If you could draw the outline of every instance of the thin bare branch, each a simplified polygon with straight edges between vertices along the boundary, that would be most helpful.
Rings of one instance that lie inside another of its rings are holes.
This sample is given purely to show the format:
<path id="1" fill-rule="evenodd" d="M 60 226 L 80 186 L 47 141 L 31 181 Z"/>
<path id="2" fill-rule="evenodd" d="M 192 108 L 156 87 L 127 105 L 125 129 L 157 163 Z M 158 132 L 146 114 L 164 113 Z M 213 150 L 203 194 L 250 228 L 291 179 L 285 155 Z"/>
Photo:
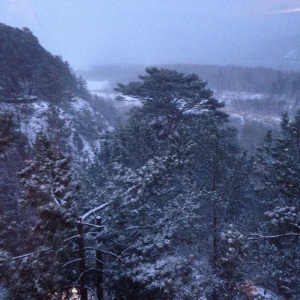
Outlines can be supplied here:
<path id="1" fill-rule="evenodd" d="M 113 202 L 109 202 L 105 203 L 89 211 L 82 216 L 81 215 L 81 220 L 84 221 L 91 215 L 101 210 L 102 210 L 111 204 Z"/>
<path id="2" fill-rule="evenodd" d="M 53 250 L 53 248 L 46 248 L 44 249 L 43 249 L 33 252 L 25 254 L 18 256 L 5 259 L 1 260 L 0 263 L 3 262 L 11 260 L 15 260 L 20 259 L 27 257 L 43 252 L 47 252 Z"/>
<path id="3" fill-rule="evenodd" d="M 252 239 L 271 239 L 287 237 L 300 237 L 300 233 L 285 233 L 287 234 L 270 235 L 253 234 L 249 234 L 251 235 L 247 238 L 251 240 Z"/>

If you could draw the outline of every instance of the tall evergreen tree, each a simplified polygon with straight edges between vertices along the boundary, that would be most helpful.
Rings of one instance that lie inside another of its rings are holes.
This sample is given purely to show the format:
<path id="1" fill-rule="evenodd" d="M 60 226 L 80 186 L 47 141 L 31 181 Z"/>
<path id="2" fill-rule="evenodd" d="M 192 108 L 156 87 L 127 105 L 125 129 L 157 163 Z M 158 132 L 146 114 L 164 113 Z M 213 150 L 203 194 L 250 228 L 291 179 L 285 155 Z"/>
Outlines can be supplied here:
<path id="1" fill-rule="evenodd" d="M 119 84 L 115 90 L 125 95 L 138 99 L 143 105 L 140 111 L 151 125 L 156 128 L 160 135 L 169 135 L 175 130 L 177 125 L 183 120 L 185 114 L 190 113 L 199 112 L 205 110 L 216 110 L 224 105 L 212 97 L 212 91 L 206 88 L 206 82 L 202 82 L 196 74 L 186 75 L 172 70 L 154 68 L 146 68 L 146 76 L 138 76 L 142 81 L 135 82 L 131 82 L 127 85 Z"/>
<path id="2" fill-rule="evenodd" d="M 22 244 L 16 249 L 14 257 L 7 261 L 7 272 L 3 272 L 9 275 L 8 288 L 12 299 L 36 299 L 49 297 L 61 292 L 65 285 L 70 285 L 72 276 L 63 266 L 72 256 L 72 248 L 65 243 L 65 239 L 71 236 L 74 225 L 75 214 L 71 184 L 71 175 L 70 158 L 53 149 L 50 142 L 43 133 L 38 133 L 33 148 L 34 155 L 32 159 L 26 162 L 26 167 L 19 174 L 24 188 L 24 192 L 21 206 L 27 214 L 24 217 L 24 222 L 18 227 L 30 226 Z"/>
<path id="3" fill-rule="evenodd" d="M 271 253 L 269 263 L 266 267 L 270 269 L 271 277 L 279 290 L 284 296 L 289 297 L 299 295 L 300 291 L 297 282 L 299 277 L 300 231 L 300 213 L 299 206 L 300 192 L 299 188 L 300 172 L 300 112 L 297 112 L 293 121 L 290 121 L 288 115 L 284 113 L 281 125 L 281 135 L 273 141 L 269 133 L 265 144 L 259 148 L 257 163 L 257 173 L 261 181 L 260 182 L 259 190 L 266 209 L 264 226 L 261 229 L 261 233 L 257 236 L 266 239 L 263 255 L 267 252 Z"/>
<path id="4" fill-rule="evenodd" d="M 133 299 L 195 299 L 205 294 L 217 299 L 217 293 L 225 290 L 226 286 L 222 285 L 221 258 L 221 232 L 226 223 L 237 221 L 233 216 L 239 209 L 245 197 L 245 176 L 246 172 L 245 159 L 237 144 L 235 131 L 226 127 L 227 115 L 218 110 L 223 105 L 212 97 L 212 93 L 196 75 L 186 75 L 165 69 L 149 68 L 146 76 L 140 76 L 141 81 L 119 86 L 118 91 L 141 100 L 142 106 L 133 109 L 126 124 L 112 134 L 102 154 L 102 167 L 107 175 L 101 186 L 102 201 L 110 203 L 103 217 L 103 222 L 107 228 L 105 248 L 119 254 L 123 262 L 117 269 L 109 268 L 112 273 L 111 288 L 115 293 L 116 299 L 128 298 Z M 199 285 L 199 277 L 203 284 Z"/>

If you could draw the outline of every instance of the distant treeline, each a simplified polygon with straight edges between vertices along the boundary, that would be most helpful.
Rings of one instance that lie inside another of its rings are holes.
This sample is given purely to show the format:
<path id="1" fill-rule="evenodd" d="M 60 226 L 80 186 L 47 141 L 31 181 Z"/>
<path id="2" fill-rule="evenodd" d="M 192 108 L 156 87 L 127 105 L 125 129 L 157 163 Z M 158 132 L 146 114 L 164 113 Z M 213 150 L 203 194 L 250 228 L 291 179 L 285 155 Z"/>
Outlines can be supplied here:
<path id="1" fill-rule="evenodd" d="M 195 73 L 200 76 L 203 80 L 208 82 L 209 87 L 216 90 L 231 90 L 252 92 L 259 93 L 263 93 L 271 95 L 283 95 L 291 97 L 300 96 L 300 72 L 290 71 L 284 71 L 263 67 L 246 67 L 230 65 L 226 66 L 187 64 L 172 64 L 170 65 L 161 65 L 157 66 L 179 71 L 185 73 Z M 142 65 L 100 65 L 88 71 L 78 71 L 86 80 L 109 80 L 114 84 L 121 82 L 128 82 L 137 79 L 138 75 L 143 74 L 146 66 Z"/>

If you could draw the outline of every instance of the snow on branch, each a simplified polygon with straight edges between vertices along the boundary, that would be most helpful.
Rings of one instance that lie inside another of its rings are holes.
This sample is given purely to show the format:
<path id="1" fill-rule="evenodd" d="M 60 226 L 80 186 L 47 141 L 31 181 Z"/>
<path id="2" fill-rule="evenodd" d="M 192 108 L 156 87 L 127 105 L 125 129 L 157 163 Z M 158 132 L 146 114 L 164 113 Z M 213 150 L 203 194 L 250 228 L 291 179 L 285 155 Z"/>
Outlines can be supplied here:
<path id="1" fill-rule="evenodd" d="M 83 258 L 78 258 L 73 260 L 66 262 L 68 263 L 63 264 L 62 267 L 65 267 L 71 264 L 80 262 L 82 259 Z M 86 257 L 85 260 L 92 260 L 100 263 L 107 267 L 108 267 L 104 262 L 94 257 Z"/>
<path id="2" fill-rule="evenodd" d="M 81 222 L 82 221 L 86 220 L 89 216 L 105 208 L 112 203 L 110 202 L 106 202 L 108 203 L 105 203 L 89 211 L 82 216 L 81 216 L 80 220 L 81 218 Z"/>
<path id="3" fill-rule="evenodd" d="M 15 260 L 24 258 L 30 256 L 43 252 L 47 252 L 53 250 L 53 248 L 47 248 L 43 249 L 33 252 L 25 254 L 18 256 L 5 259 L 1 260 L 0 259 L 0 263 L 3 262 L 11 260 Z"/>
<path id="4" fill-rule="evenodd" d="M 92 247 L 85 247 L 85 250 L 93 250 L 101 252 L 101 253 L 109 255 L 123 262 L 122 258 L 116 254 L 112 252 L 96 248 Z"/>
<path id="5" fill-rule="evenodd" d="M 80 222 L 76 222 L 78 225 L 78 223 L 83 225 L 92 227 L 97 228 L 105 228 L 105 226 L 101 225 L 92 224 L 90 223 Z"/>
<path id="6" fill-rule="evenodd" d="M 76 263 L 77 263 L 82 260 L 81 258 L 77 258 L 77 259 L 72 260 L 62 265 L 62 267 L 65 267 L 71 264 Z"/>
<path id="7" fill-rule="evenodd" d="M 0 260 L 0 263 L 11 260 L 15 260 L 20 259 L 34 255 L 42 252 L 46 252 L 50 251 L 54 249 L 53 247 L 49 247 L 51 248 L 47 248 L 32 252 L 17 256 L 4 259 Z M 71 240 L 75 239 L 79 237 L 79 235 L 74 235 L 76 236 L 73 236 L 64 240 L 63 241 L 63 242 L 67 242 Z"/>
<path id="8" fill-rule="evenodd" d="M 71 237 L 64 240 L 64 242 L 66 242 L 70 241 L 74 239 L 76 239 L 80 237 L 80 235 L 76 234 L 78 235 L 75 235 Z"/>
<path id="9" fill-rule="evenodd" d="M 285 233 L 287 234 L 270 235 L 253 234 L 250 234 L 250 238 L 249 236 L 248 239 L 272 239 L 276 238 L 291 237 L 300 237 L 300 233 Z"/>

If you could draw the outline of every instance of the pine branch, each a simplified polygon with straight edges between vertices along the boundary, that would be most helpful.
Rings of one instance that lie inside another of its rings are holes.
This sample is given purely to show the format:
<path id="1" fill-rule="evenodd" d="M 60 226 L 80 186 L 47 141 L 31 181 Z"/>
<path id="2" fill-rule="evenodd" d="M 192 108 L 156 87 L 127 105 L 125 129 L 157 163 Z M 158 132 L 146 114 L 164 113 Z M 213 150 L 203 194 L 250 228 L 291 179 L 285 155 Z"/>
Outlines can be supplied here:
<path id="1" fill-rule="evenodd" d="M 85 257 L 85 260 L 92 260 L 100 263 L 106 266 L 107 267 L 108 267 L 104 262 L 94 257 Z M 78 263 L 80 260 L 81 262 L 81 258 L 77 258 L 77 259 L 72 260 L 62 265 L 62 267 L 65 267 L 69 265 L 74 263 Z"/>
<path id="2" fill-rule="evenodd" d="M 300 233 L 285 233 L 287 234 L 270 235 L 251 234 L 249 235 L 251 236 L 247 238 L 251 240 L 254 239 L 271 239 L 287 237 L 300 237 Z"/>
<path id="3" fill-rule="evenodd" d="M 83 225 L 97 228 L 105 228 L 105 226 L 101 226 L 94 224 L 82 222 L 76 222 L 78 225 L 78 223 Z"/>
<path id="4" fill-rule="evenodd" d="M 54 247 L 50 247 L 52 248 L 47 248 L 32 252 L 28 253 L 18 256 L 8 258 L 1 260 L 0 259 L 0 263 L 11 260 L 15 260 L 20 259 L 34 255 L 42 252 L 46 252 L 50 251 L 54 249 Z M 79 237 L 79 235 L 74 235 L 76 236 L 73 236 L 67 239 L 63 240 L 63 242 L 66 242 Z"/>
<path id="5" fill-rule="evenodd" d="M 80 235 L 75 235 L 71 237 L 64 240 L 64 242 L 66 242 L 70 241 L 74 239 L 76 239 L 80 237 Z"/>
<path id="6" fill-rule="evenodd" d="M 53 248 L 47 248 L 43 249 L 33 252 L 29 253 L 14 257 L 9 258 L 2 260 L 0 260 L 0 263 L 3 262 L 11 260 L 15 260 L 20 259 L 27 257 L 43 252 L 47 252 L 52 250 L 55 248 L 51 247 Z"/>
<path id="7" fill-rule="evenodd" d="M 82 221 L 86 220 L 89 216 L 105 208 L 111 204 L 113 202 L 109 202 L 105 203 L 89 211 L 83 215 L 82 215 L 80 219 L 82 220 L 80 221 Z"/>
<path id="8" fill-rule="evenodd" d="M 117 255 L 109 251 L 99 249 L 92 247 L 85 247 L 85 250 L 93 250 L 101 252 L 101 253 L 109 255 L 123 262 L 123 261 L 120 256 Z"/>

